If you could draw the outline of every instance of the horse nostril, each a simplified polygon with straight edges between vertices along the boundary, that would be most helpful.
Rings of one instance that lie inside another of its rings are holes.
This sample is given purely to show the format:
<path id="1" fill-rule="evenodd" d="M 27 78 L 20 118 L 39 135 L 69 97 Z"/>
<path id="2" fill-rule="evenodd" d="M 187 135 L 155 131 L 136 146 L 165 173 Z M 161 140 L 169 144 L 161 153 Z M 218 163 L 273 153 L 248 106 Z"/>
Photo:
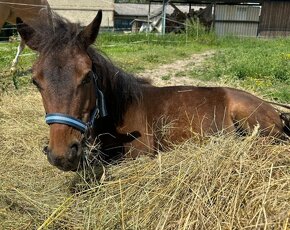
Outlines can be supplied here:
<path id="1" fill-rule="evenodd" d="M 75 144 L 72 144 L 70 149 L 69 158 L 70 161 L 74 161 L 75 159 L 78 155 L 79 150 L 80 146 L 78 143 L 73 143 Z"/>
<path id="2" fill-rule="evenodd" d="M 42 151 L 43 151 L 43 152 L 46 156 L 49 152 L 48 146 L 45 146 Z"/>

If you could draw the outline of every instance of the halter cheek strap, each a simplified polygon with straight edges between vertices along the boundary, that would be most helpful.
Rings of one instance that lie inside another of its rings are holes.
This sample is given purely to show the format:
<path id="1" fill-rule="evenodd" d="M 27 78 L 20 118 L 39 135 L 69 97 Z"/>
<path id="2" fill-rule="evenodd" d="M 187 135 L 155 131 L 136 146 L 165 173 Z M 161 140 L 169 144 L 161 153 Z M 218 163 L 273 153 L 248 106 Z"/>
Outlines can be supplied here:
<path id="1" fill-rule="evenodd" d="M 73 117 L 69 115 L 60 113 L 50 113 L 45 116 L 45 120 L 48 125 L 57 123 L 58 124 L 64 124 L 72 127 L 78 130 L 82 133 L 86 133 L 91 127 L 93 127 L 94 123 L 98 116 L 99 115 L 101 116 L 99 117 L 104 117 L 108 115 L 107 111 L 106 106 L 104 95 L 97 85 L 97 77 L 94 72 L 93 74 L 93 78 L 95 87 L 96 101 L 96 105 L 94 109 L 88 122 L 86 123 L 79 119 Z"/>

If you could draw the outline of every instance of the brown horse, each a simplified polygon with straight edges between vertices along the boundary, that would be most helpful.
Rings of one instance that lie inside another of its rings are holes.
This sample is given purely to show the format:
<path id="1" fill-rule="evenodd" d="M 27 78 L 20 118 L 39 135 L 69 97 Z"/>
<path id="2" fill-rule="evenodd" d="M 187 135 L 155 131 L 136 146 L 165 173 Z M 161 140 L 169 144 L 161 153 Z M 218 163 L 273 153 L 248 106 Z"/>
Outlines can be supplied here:
<path id="1" fill-rule="evenodd" d="M 120 155 L 127 157 L 135 157 L 141 154 L 154 154 L 157 150 L 165 148 L 168 144 L 182 141 L 195 135 L 202 136 L 225 132 L 235 132 L 241 134 L 249 133 L 256 125 L 260 126 L 260 134 L 266 136 L 270 135 L 279 138 L 284 138 L 290 134 L 289 127 L 287 128 L 279 113 L 268 103 L 246 92 L 230 88 L 216 87 L 198 87 L 188 86 L 156 87 L 145 81 L 126 73 L 117 67 L 91 47 L 97 37 L 103 12 L 99 11 L 95 19 L 81 31 L 78 26 L 56 16 L 54 18 L 54 28 L 40 26 L 33 28 L 25 24 L 18 24 L 18 31 L 29 47 L 39 52 L 39 57 L 33 67 L 33 82 L 40 91 L 46 113 L 46 121 L 50 126 L 50 138 L 49 145 L 45 149 L 49 162 L 62 170 L 76 170 L 83 156 L 83 142 L 88 141 L 100 143 L 100 150 L 104 156 L 113 157 Z"/>
<path id="2" fill-rule="evenodd" d="M 20 17 L 26 23 L 30 24 L 30 25 L 38 18 L 43 17 L 47 17 L 46 13 L 48 12 L 49 5 L 47 1 L 45 0 L 1 0 L 0 5 L 0 31 L 6 21 L 12 24 L 16 24 L 16 17 Z M 13 67 L 14 69 L 18 62 L 19 57 L 24 48 L 25 48 L 25 44 L 23 40 L 21 40 L 19 45 L 18 48 L 17 53 L 12 63 L 12 69 Z"/>

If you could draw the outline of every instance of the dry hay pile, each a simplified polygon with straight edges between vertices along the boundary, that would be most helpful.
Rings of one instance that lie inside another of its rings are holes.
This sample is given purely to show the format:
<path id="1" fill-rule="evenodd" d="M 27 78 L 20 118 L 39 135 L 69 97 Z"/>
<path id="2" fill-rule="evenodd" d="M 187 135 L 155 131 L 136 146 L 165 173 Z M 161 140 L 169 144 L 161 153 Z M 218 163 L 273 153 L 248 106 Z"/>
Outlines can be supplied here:
<path id="1" fill-rule="evenodd" d="M 277 145 L 263 144 L 254 136 L 242 141 L 232 136 L 212 137 L 202 143 L 197 143 L 191 140 L 176 147 L 168 153 L 161 154 L 154 159 L 142 158 L 107 167 L 105 175 L 101 182 L 85 180 L 73 173 L 64 173 L 49 165 L 40 149 L 47 140 L 48 129 L 44 122 L 44 115 L 39 94 L 29 89 L 29 91 L 6 95 L 2 95 L 0 103 L 0 165 L 0 229 L 164 229 L 289 229 L 290 191 L 290 158 L 289 145 Z"/>

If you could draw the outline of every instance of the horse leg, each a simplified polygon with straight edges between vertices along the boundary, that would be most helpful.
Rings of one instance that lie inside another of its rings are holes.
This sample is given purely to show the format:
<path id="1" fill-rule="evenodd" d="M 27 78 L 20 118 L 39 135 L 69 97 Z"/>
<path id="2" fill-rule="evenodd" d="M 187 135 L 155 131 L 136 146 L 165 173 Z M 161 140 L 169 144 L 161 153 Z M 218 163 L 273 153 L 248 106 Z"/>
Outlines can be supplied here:
<path id="1" fill-rule="evenodd" d="M 125 153 L 124 157 L 127 158 L 131 158 L 135 159 L 137 157 L 141 155 L 155 155 L 156 151 L 154 147 L 154 141 L 153 137 L 152 130 L 147 129 L 146 126 L 140 127 L 139 127 L 138 131 L 134 131 L 129 134 L 133 140 L 124 144 L 124 153 Z M 126 132 L 124 133 L 130 133 L 126 130 L 122 130 Z M 131 135 L 133 134 L 134 136 Z"/>
<path id="2" fill-rule="evenodd" d="M 290 113 L 281 113 L 280 117 L 283 121 L 284 123 L 284 131 L 286 134 L 287 135 L 290 137 Z"/>
<path id="3" fill-rule="evenodd" d="M 265 137 L 270 136 L 283 140 L 285 139 L 285 129 L 281 118 L 274 108 L 267 104 L 256 105 L 256 108 L 251 108 L 247 111 L 241 111 L 237 112 L 234 120 L 237 121 L 238 126 L 241 130 L 243 135 L 248 135 L 252 132 L 258 128 L 260 135 Z M 249 103 L 247 107 L 252 107 Z"/>
<path id="4" fill-rule="evenodd" d="M 125 151 L 125 157 L 128 158 L 132 158 L 134 159 L 142 155 L 152 156 L 156 154 L 156 151 L 153 146 L 154 146 L 152 135 L 144 134 L 143 133 L 142 137 L 138 138 L 133 141 L 129 143 L 125 143 L 124 145 Z"/>
<path id="5" fill-rule="evenodd" d="M 12 65 L 11 70 L 14 71 L 18 62 L 19 58 L 20 55 L 25 47 L 25 43 L 23 39 L 20 39 L 20 43 L 17 50 L 17 53 L 12 63 Z"/>

